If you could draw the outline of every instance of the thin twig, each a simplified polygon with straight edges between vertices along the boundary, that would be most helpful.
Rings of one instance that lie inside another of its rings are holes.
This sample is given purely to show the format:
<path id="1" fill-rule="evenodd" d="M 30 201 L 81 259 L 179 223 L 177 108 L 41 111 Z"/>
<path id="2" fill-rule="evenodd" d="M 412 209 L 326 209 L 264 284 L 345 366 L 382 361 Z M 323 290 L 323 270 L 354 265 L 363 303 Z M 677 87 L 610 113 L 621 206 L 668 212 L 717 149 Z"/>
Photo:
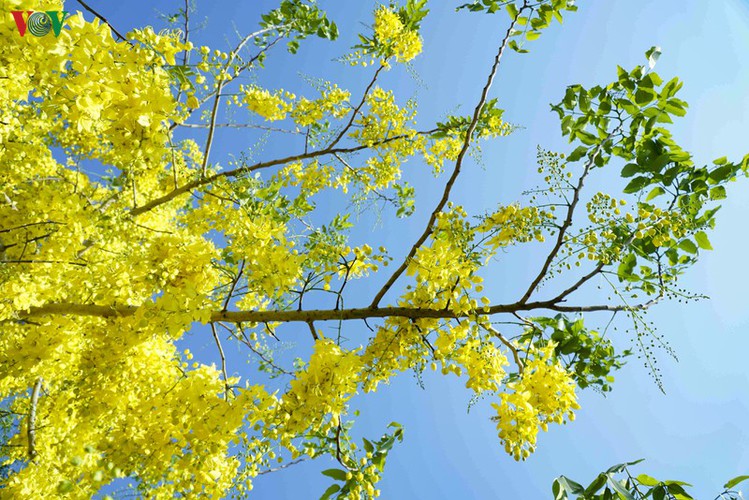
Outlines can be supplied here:
<path id="1" fill-rule="evenodd" d="M 365 90 L 359 103 L 354 109 L 348 122 L 330 144 L 327 148 L 332 148 L 341 140 L 352 125 L 357 115 L 365 103 L 368 95 L 375 83 L 379 75 L 386 66 L 381 65 L 376 71 Z"/>
<path id="2" fill-rule="evenodd" d="M 219 353 L 221 361 L 221 367 L 224 380 L 226 399 L 228 400 L 231 392 L 231 388 L 229 384 L 226 366 L 226 360 L 223 348 L 214 323 L 211 323 L 211 328 L 214 339 L 218 348 Z"/>
<path id="3" fill-rule="evenodd" d="M 325 149 L 258 163 L 250 166 L 244 166 L 222 172 L 206 177 L 202 177 L 173 190 L 165 195 L 129 211 L 133 217 L 149 211 L 172 200 L 180 195 L 202 186 L 208 185 L 222 178 L 233 178 L 244 174 L 273 166 L 329 155 L 352 153 L 362 151 L 374 146 L 386 144 L 393 141 L 410 137 L 407 135 L 398 135 L 383 140 L 373 145 L 362 145 L 346 148 Z M 437 130 L 418 132 L 422 135 L 429 135 Z"/>
<path id="4" fill-rule="evenodd" d="M 206 175 L 208 162 L 215 132 L 215 126 L 221 97 L 221 93 L 225 85 L 231 82 L 237 75 L 229 77 L 228 70 L 243 48 L 254 36 L 248 35 L 243 39 L 231 53 L 224 67 L 219 74 L 216 90 L 209 123 L 208 134 L 203 154 L 202 169 L 202 176 Z M 257 60 L 259 56 L 278 42 L 283 37 L 278 37 L 262 49 L 258 54 L 251 58 L 237 74 L 249 67 Z"/>
<path id="5" fill-rule="evenodd" d="M 285 133 L 299 135 L 303 134 L 302 132 L 295 130 L 290 130 L 253 124 L 235 123 L 219 123 L 212 126 L 215 128 L 250 128 L 273 132 Z M 177 126 L 189 128 L 210 128 L 211 125 L 207 124 L 181 123 Z"/>
<path id="6" fill-rule="evenodd" d="M 289 376 L 294 376 L 294 374 L 280 367 L 253 346 L 244 329 L 241 323 L 237 325 L 242 335 L 242 338 L 233 333 L 229 327 L 222 323 L 218 323 L 233 335 L 241 342 L 245 345 L 265 363 L 279 372 Z"/>
<path id="7" fill-rule="evenodd" d="M 566 232 L 572 224 L 574 212 L 580 198 L 580 192 L 584 186 L 585 180 L 602 148 L 603 144 L 608 138 L 608 137 L 597 145 L 593 153 L 585 164 L 584 169 L 573 192 L 573 198 L 569 204 L 564 222 L 560 226 L 554 246 L 548 255 L 539 273 L 534 279 L 519 302 L 526 302 L 536 289 L 539 284 L 545 277 L 552 263 L 563 245 Z"/>
<path id="8" fill-rule="evenodd" d="M 109 27 L 112 32 L 120 39 L 124 41 L 128 41 L 130 43 L 122 34 L 117 31 L 105 17 L 93 9 L 82 0 L 76 0 L 83 8 L 96 17 Z"/>
<path id="9" fill-rule="evenodd" d="M 279 471 L 307 460 L 310 458 L 308 457 L 303 457 L 284 464 L 274 468 L 264 470 L 257 473 L 258 476 Z"/>
<path id="10" fill-rule="evenodd" d="M 189 3 L 190 0 L 184 0 L 184 22 L 183 43 L 186 44 L 189 42 L 189 12 L 190 8 Z M 189 61 L 189 55 L 190 51 L 186 49 L 183 52 L 183 66 L 187 65 Z"/>
<path id="11" fill-rule="evenodd" d="M 236 286 L 242 275 L 245 266 L 245 262 L 244 258 L 241 263 L 240 267 L 234 280 L 232 281 L 230 289 L 223 305 L 222 311 L 226 311 L 230 302 Z"/>
<path id="12" fill-rule="evenodd" d="M 319 340 L 319 337 L 316 331 L 314 326 L 314 322 L 310 320 L 311 321 L 306 321 L 312 336 L 315 341 Z"/>
<path id="13" fill-rule="evenodd" d="M 344 462 L 340 442 L 340 438 L 342 431 L 342 426 L 340 422 L 340 415 L 338 418 L 338 424 L 336 430 L 335 443 L 336 441 L 336 460 L 344 467 L 348 470 L 352 470 L 351 467 Z"/>
<path id="14" fill-rule="evenodd" d="M 520 359 L 518 349 L 507 339 L 499 332 L 490 326 L 486 325 L 481 326 L 494 336 L 511 351 L 515 362 L 518 368 L 519 373 L 523 374 L 522 373 L 524 369 L 524 363 Z"/>

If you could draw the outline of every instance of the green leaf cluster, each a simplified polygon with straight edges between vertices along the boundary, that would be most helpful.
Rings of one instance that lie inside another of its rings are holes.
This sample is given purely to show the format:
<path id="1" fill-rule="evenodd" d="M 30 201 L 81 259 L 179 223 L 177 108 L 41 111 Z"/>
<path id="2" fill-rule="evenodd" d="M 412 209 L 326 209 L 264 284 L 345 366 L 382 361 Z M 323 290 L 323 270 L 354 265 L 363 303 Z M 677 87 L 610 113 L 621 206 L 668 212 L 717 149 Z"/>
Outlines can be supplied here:
<path id="1" fill-rule="evenodd" d="M 322 474 L 343 484 L 334 483 L 320 496 L 320 500 L 351 498 L 348 496 L 357 484 L 355 475 L 372 466 L 382 473 L 384 469 L 387 456 L 396 442 L 403 442 L 403 427 L 396 422 L 391 422 L 388 427 L 394 430 L 390 433 L 386 433 L 378 440 L 373 442 L 365 438 L 363 440 L 363 446 L 367 458 L 361 461 L 347 465 L 347 470 L 334 468 L 322 471 Z"/>
<path id="2" fill-rule="evenodd" d="M 617 355 L 611 342 L 598 332 L 585 328 L 583 316 L 573 320 L 563 314 L 559 314 L 553 317 L 539 317 L 528 319 L 534 326 L 525 331 L 519 338 L 520 343 L 531 343 L 537 348 L 544 348 L 550 341 L 555 343 L 555 355 L 571 373 L 573 378 L 581 389 L 591 387 L 602 392 L 609 392 L 614 379 L 612 372 L 623 367 L 625 358 L 631 354 L 628 349 Z"/>
<path id="3" fill-rule="evenodd" d="M 263 15 L 260 27 L 269 31 L 255 39 L 255 43 L 259 46 L 266 46 L 275 38 L 279 36 L 288 37 L 287 48 L 290 53 L 296 53 L 299 46 L 299 41 L 310 36 L 317 36 L 324 39 L 335 40 L 338 36 L 338 29 L 335 23 L 328 19 L 326 13 L 318 8 L 314 1 L 296 0 L 283 0 L 279 7 Z"/>
<path id="4" fill-rule="evenodd" d="M 554 500 L 576 499 L 581 500 L 642 500 L 646 499 L 661 500 L 692 500 L 693 496 L 684 488 L 693 486 L 683 481 L 673 480 L 660 480 L 645 474 L 634 476 L 629 472 L 629 467 L 641 463 L 643 459 L 616 465 L 601 473 L 586 487 L 564 476 L 557 477 L 552 484 L 552 491 Z M 741 492 L 731 489 L 749 478 L 749 474 L 733 478 L 724 484 L 724 490 L 715 497 L 727 500 L 739 500 L 743 498 Z"/>
<path id="5" fill-rule="evenodd" d="M 528 53 L 527 49 L 523 48 L 524 42 L 539 39 L 541 31 L 549 27 L 555 19 L 561 24 L 563 20 L 563 11 L 577 11 L 574 0 L 544 0 L 531 4 L 527 2 L 492 0 L 476 0 L 473 2 L 460 5 L 457 10 L 464 9 L 473 12 L 484 12 L 490 14 L 496 13 L 504 9 L 512 21 L 513 25 L 511 35 L 512 39 L 508 45 L 511 49 L 519 53 Z M 520 28 L 515 30 L 514 26 Z"/>

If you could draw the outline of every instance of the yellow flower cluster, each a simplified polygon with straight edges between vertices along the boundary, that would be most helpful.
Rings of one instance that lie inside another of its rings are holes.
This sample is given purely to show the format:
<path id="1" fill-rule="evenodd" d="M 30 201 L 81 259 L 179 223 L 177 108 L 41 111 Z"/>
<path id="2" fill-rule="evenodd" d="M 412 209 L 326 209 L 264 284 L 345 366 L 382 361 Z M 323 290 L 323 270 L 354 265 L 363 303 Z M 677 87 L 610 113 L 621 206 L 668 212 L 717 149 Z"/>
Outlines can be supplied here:
<path id="1" fill-rule="evenodd" d="M 324 423 L 327 416 L 331 417 L 327 424 L 333 426 L 337 425 L 338 415 L 344 411 L 346 403 L 356 392 L 359 371 L 362 367 L 361 358 L 354 352 L 347 352 L 343 350 L 331 340 L 323 338 L 315 342 L 314 351 L 305 370 L 299 372 L 291 383 L 291 388 L 283 395 L 279 410 L 283 424 L 284 432 L 294 436 L 308 429 L 318 430 Z"/>
<path id="2" fill-rule="evenodd" d="M 464 139 L 457 135 L 450 135 L 446 137 L 434 140 L 431 146 L 424 153 L 424 158 L 428 165 L 432 167 L 435 175 L 442 172 L 444 161 L 456 161 L 464 143 Z"/>
<path id="3" fill-rule="evenodd" d="M 243 95 L 242 100 L 249 110 L 256 113 L 268 121 L 276 121 L 285 119 L 288 112 L 292 111 L 292 105 L 285 100 L 284 96 L 289 100 L 290 95 L 284 95 L 283 91 L 278 91 L 274 93 L 253 85 L 242 85 L 239 90 Z"/>
<path id="4" fill-rule="evenodd" d="M 509 135 L 513 129 L 512 125 L 504 121 L 498 116 L 491 116 L 487 121 L 481 132 L 480 137 L 496 137 Z"/>
<path id="5" fill-rule="evenodd" d="M 423 334 L 435 328 L 440 323 L 436 320 L 428 319 L 420 319 L 412 322 L 406 318 L 393 317 L 387 318 L 383 326 L 378 329 L 376 334 L 369 342 L 362 357 L 364 368 L 362 372 L 362 387 L 365 392 L 375 391 L 380 383 L 387 382 L 395 374 L 417 366 L 428 355 L 429 351 L 423 340 Z"/>
<path id="6" fill-rule="evenodd" d="M 369 112 L 356 119 L 355 123 L 361 127 L 350 134 L 352 138 L 361 144 L 371 147 L 388 138 L 403 136 L 408 139 L 413 139 L 417 131 L 408 125 L 413 125 L 415 117 L 415 108 L 412 102 L 405 107 L 401 107 L 396 104 L 393 92 L 384 90 L 380 87 L 374 87 L 366 98 L 366 103 L 369 107 Z M 392 149 L 392 145 L 388 142 L 387 146 Z"/>
<path id="7" fill-rule="evenodd" d="M 275 177 L 286 186 L 300 186 L 300 196 L 309 197 L 328 187 L 333 186 L 335 170 L 330 166 L 321 164 L 315 160 L 304 166 L 301 162 L 293 162 L 282 168 Z"/>
<path id="8" fill-rule="evenodd" d="M 21 418 L 3 465 L 27 464 L 2 481 L 3 494 L 13 498 L 44 498 L 67 493 L 82 498 L 94 497 L 107 482 L 122 476 L 134 477 L 153 498 L 173 498 L 175 494 L 219 497 L 232 487 L 239 464 L 229 446 L 246 424 L 273 420 L 275 399 L 259 387 L 235 388 L 233 397 L 225 394 L 225 384 L 237 383 L 210 366 L 184 364 L 174 344 L 194 320 L 207 321 L 206 312 L 216 307 L 213 292 L 222 282 L 214 263 L 220 256 L 214 244 L 202 234 L 205 224 L 183 225 L 184 195 L 133 219 L 129 210 L 165 194 L 192 177 L 202 158 L 193 141 L 170 144 L 168 124 L 179 119 L 170 76 L 164 66 L 185 48 L 174 34 L 142 30 L 129 35 L 135 44 L 114 41 L 107 26 L 75 14 L 66 21 L 59 37 L 19 37 L 12 22 L 0 24 L 4 50 L 0 54 L 0 67 L 12 67 L 0 88 L 3 105 L 0 127 L 0 206 L 2 261 L 25 264 L 3 265 L 0 283 L 0 320 L 13 319 L 31 307 L 57 303 L 141 306 L 133 317 L 104 319 L 67 315 L 43 316 L 30 323 L 7 321 L 0 344 L 0 362 L 5 369 L 0 385 L 0 397 L 20 415 L 30 414 L 30 389 L 41 383 L 41 395 L 37 403 L 36 461 L 28 461 L 27 419 Z M 92 180 L 78 163 L 89 158 L 113 168 L 112 179 Z M 62 9 L 59 3 L 34 8 Z M 50 143 L 62 146 L 53 157 Z M 286 254 L 277 261 L 290 262 Z"/>
<path id="9" fill-rule="evenodd" d="M 321 121 L 327 114 L 339 120 L 350 112 L 349 104 L 350 92 L 340 88 L 334 83 L 326 82 L 320 98 L 311 100 L 304 97 L 297 98 L 294 94 L 280 90 L 273 92 L 254 85 L 240 85 L 241 100 L 248 109 L 269 121 L 276 121 L 285 119 L 289 113 L 296 124 L 305 127 Z M 239 102 L 238 97 L 235 102 Z"/>
<path id="10" fill-rule="evenodd" d="M 509 363 L 503 352 L 492 343 L 483 341 L 477 338 L 470 338 L 455 353 L 453 359 L 466 369 L 468 377 L 465 386 L 478 394 L 486 391 L 497 391 L 506 374 L 504 368 Z"/>
<path id="11" fill-rule="evenodd" d="M 170 65 L 176 65 L 176 55 L 184 50 L 191 50 L 194 46 L 190 43 L 183 43 L 181 40 L 181 34 L 177 31 L 164 31 L 158 34 L 150 27 L 135 30 L 130 34 L 130 38 L 143 44 L 148 48 L 156 52 L 157 55 L 163 58 L 163 63 Z"/>
<path id="12" fill-rule="evenodd" d="M 622 215 L 621 208 L 627 204 L 625 200 L 619 200 L 600 192 L 594 195 L 587 205 L 589 219 L 593 224 L 571 240 L 572 245 L 566 250 L 569 255 L 577 254 L 577 266 L 584 259 L 609 263 L 618 259 L 627 246 L 627 239 L 647 240 L 657 247 L 676 246 L 678 241 L 685 236 L 692 226 L 691 222 L 678 211 L 666 210 L 643 203 L 639 203 L 636 213 L 627 212 Z M 627 236 L 622 239 L 622 228 Z"/>
<path id="13" fill-rule="evenodd" d="M 422 49 L 422 42 L 421 38 L 417 32 L 406 28 L 395 12 L 392 9 L 382 6 L 374 12 L 374 27 L 375 39 L 384 55 L 388 57 L 394 56 L 398 62 L 408 62 L 421 53 Z"/>
<path id="14" fill-rule="evenodd" d="M 476 229 L 479 233 L 487 234 L 486 245 L 492 250 L 518 242 L 526 242 L 534 240 L 544 242 L 543 230 L 543 224 L 549 220 L 552 215 L 533 207 L 519 207 L 515 205 L 500 206 L 494 213 L 487 216 L 484 220 Z"/>
<path id="15" fill-rule="evenodd" d="M 465 386 L 478 394 L 487 391 L 497 391 L 506 376 L 505 368 L 509 363 L 505 354 L 492 343 L 478 336 L 478 324 L 471 324 L 467 321 L 463 321 L 454 326 L 439 330 L 437 338 L 434 343 L 434 358 L 442 363 L 442 373 L 446 375 L 450 373 L 461 376 L 464 370 L 468 377 Z M 432 369 L 437 369 L 435 364 Z"/>
<path id="16" fill-rule="evenodd" d="M 500 403 L 491 404 L 497 412 L 495 418 L 500 439 L 508 453 L 518 460 L 527 458 L 535 449 L 539 429 L 546 431 L 549 423 L 561 424 L 568 420 L 574 420 L 574 410 L 579 408 L 575 393 L 575 384 L 570 375 L 554 357 L 554 343 L 549 343 L 546 347 L 534 353 L 534 358 L 527 362 L 521 374 L 520 380 L 506 385 L 512 392 L 502 393 Z"/>
<path id="17" fill-rule="evenodd" d="M 219 166 L 204 168 L 200 147 L 193 141 L 174 142 L 171 129 L 189 113 L 177 98 L 173 66 L 181 50 L 193 50 L 174 33 L 143 29 L 129 34 L 129 42 L 115 42 L 107 26 L 75 14 L 57 38 L 19 38 L 12 23 L 0 24 L 0 78 L 0 222 L 0 321 L 4 322 L 0 345 L 0 399 L 16 416 L 30 414 L 32 387 L 43 387 L 37 406 L 36 461 L 28 460 L 28 419 L 16 418 L 2 465 L 14 471 L 0 480 L 0 488 L 9 498 L 94 497 L 112 480 L 126 477 L 139 484 L 148 498 L 220 497 L 236 487 L 242 493 L 251 488 L 251 479 L 281 457 L 317 454 L 321 444 L 306 431 L 333 432 L 358 388 L 370 391 L 399 371 L 423 367 L 431 357 L 447 373 L 466 374 L 466 386 L 477 392 L 500 390 L 508 360 L 503 350 L 479 335 L 479 320 L 480 267 L 499 247 L 539 237 L 545 215 L 533 208 L 501 207 L 476 227 L 462 208 L 450 205 L 438 218 L 429 240 L 407 264 L 413 285 L 398 299 L 398 305 L 446 311 L 472 320 L 386 318 L 362 355 L 323 338 L 281 396 L 241 381 L 234 371 L 200 363 L 176 346 L 194 322 L 208 323 L 212 311 L 231 308 L 255 310 L 288 308 L 308 284 L 327 291 L 346 280 L 365 276 L 386 261 L 385 250 L 346 242 L 347 218 L 338 216 L 328 227 L 311 226 L 312 196 L 328 188 L 355 185 L 366 194 L 399 185 L 402 164 L 412 155 L 425 154 L 433 166 L 455 159 L 462 143 L 457 136 L 436 140 L 426 153 L 427 138 L 415 131 L 415 104 L 397 105 L 394 93 L 373 87 L 347 138 L 372 149 L 371 155 L 339 172 L 323 160 L 289 163 L 273 176 L 221 176 Z M 536 354 L 500 405 L 500 436 L 517 457 L 534 444 L 537 428 L 569 418 L 576 405 L 568 376 L 546 350 Z M 349 92 L 329 83 L 315 100 L 249 85 L 241 87 L 242 101 L 251 111 L 270 121 L 290 118 L 301 127 L 350 114 Z M 375 38 L 385 56 L 408 62 L 421 50 L 421 38 L 390 9 L 381 6 L 375 14 Z M 236 74 L 228 54 L 203 48 L 197 68 L 223 82 Z M 368 465 L 369 456 L 350 474 L 357 481 L 350 496 L 374 496 L 379 467 Z M 645 235 L 667 215 L 643 210 L 638 215 Z M 31 307 L 58 306 L 63 314 L 39 314 L 31 321 L 20 321 Z M 488 135 L 503 135 L 510 129 L 498 117 L 484 127 Z M 254 325 L 245 324 L 247 345 L 261 352 Z M 87 173 L 85 160 L 112 168 L 102 176 Z M 172 191 L 213 174 L 209 187 Z M 134 314 L 117 318 L 109 309 L 130 305 Z M 137 209 L 159 197 L 168 201 L 140 214 Z M 103 310 L 102 317 L 80 315 L 80 308 Z M 194 94 L 187 94 L 190 108 L 200 103 Z"/>
<path id="18" fill-rule="evenodd" d="M 330 114 L 335 118 L 339 119 L 344 117 L 351 109 L 347 106 L 350 96 L 350 92 L 339 88 L 337 85 L 328 83 L 326 87 L 319 99 L 311 100 L 302 97 L 297 100 L 291 115 L 296 124 L 302 127 L 321 121 L 326 114 Z"/>
<path id="19" fill-rule="evenodd" d="M 231 487 L 239 462 L 229 454 L 229 447 L 249 410 L 249 422 L 268 418 L 274 400 L 259 387 L 238 388 L 236 399 L 223 399 L 223 383 L 217 370 L 206 365 L 190 370 L 180 363 L 172 338 L 139 328 L 139 318 L 112 320 L 78 319 L 46 321 L 43 325 L 9 324 L 0 344 L 0 361 L 10 369 L 0 388 L 4 397 L 14 396 L 13 410 L 28 415 L 30 403 L 27 389 L 41 379 L 44 391 L 37 404 L 37 458 L 4 482 L 4 493 L 11 498 L 36 498 L 69 492 L 78 497 L 91 497 L 112 479 L 136 473 L 155 498 L 171 498 L 178 492 L 184 494 L 197 493 L 196 485 L 204 495 L 219 496 Z M 27 430 L 23 428 L 10 439 L 11 451 L 5 465 L 27 458 Z M 133 331 L 138 335 L 121 335 Z"/>

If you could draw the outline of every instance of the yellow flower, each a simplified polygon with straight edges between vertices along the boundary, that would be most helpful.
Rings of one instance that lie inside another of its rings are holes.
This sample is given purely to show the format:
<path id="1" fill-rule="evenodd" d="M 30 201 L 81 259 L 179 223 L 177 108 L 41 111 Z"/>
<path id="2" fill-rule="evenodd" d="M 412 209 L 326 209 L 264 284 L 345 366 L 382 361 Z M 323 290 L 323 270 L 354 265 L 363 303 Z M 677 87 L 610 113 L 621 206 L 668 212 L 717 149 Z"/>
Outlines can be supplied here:
<path id="1" fill-rule="evenodd" d="M 406 29 L 396 13 L 392 9 L 382 6 L 374 12 L 374 32 L 376 42 L 386 57 L 395 56 L 396 60 L 400 62 L 408 62 L 421 53 L 422 47 L 422 43 L 421 38 L 416 31 Z"/>

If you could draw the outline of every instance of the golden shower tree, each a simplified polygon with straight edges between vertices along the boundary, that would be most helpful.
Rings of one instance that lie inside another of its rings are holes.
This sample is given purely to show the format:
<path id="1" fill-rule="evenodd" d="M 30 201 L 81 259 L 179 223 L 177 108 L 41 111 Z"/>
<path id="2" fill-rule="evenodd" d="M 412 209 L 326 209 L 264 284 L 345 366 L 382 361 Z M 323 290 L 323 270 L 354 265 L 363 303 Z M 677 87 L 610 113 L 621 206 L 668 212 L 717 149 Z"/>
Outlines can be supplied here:
<path id="1" fill-rule="evenodd" d="M 538 168 L 546 185 L 535 197 L 472 216 L 450 198 L 457 178 L 471 163 L 469 154 L 480 141 L 504 139 L 514 128 L 502 120 L 501 99 L 492 96 L 492 82 L 508 52 L 522 53 L 552 23 L 576 8 L 571 0 L 508 1 L 484 0 L 461 6 L 462 10 L 499 12 L 508 24 L 476 92 L 474 112 L 422 128 L 415 126 L 416 107 L 380 84 L 380 77 L 417 57 L 423 48 L 418 29 L 427 13 L 426 0 L 376 6 L 371 27 L 343 60 L 361 77 L 361 87 L 348 89 L 324 80 L 306 97 L 253 84 L 247 75 L 263 71 L 264 60 L 285 46 L 292 53 L 309 35 L 335 40 L 339 29 L 309 0 L 284 0 L 228 53 L 190 43 L 189 8 L 177 15 L 183 29 L 159 32 L 144 27 L 122 35 L 82 1 L 92 21 L 55 1 L 32 13 L 19 2 L 0 26 L 0 329 L 0 414 L 2 421 L 0 492 L 13 498 L 90 497 L 118 478 L 129 478 L 137 491 L 152 498 L 245 496 L 257 475 L 324 454 L 337 461 L 326 497 L 373 498 L 389 450 L 403 435 L 397 424 L 380 439 L 355 443 L 348 433 L 355 417 L 347 405 L 357 393 L 375 391 L 401 372 L 431 368 L 462 377 L 471 392 L 492 397 L 499 441 L 518 460 L 533 452 L 539 430 L 573 419 L 577 387 L 607 390 L 623 358 L 601 334 L 585 326 L 582 313 L 621 313 L 629 316 L 638 338 L 649 334 L 640 314 L 663 298 L 683 295 L 676 278 L 710 245 L 707 235 L 727 182 L 744 172 L 746 161 L 697 166 L 669 135 L 670 118 L 685 114 L 678 78 L 664 82 L 652 69 L 659 51 L 648 51 L 646 65 L 619 71 L 615 82 L 590 88 L 570 86 L 554 109 L 571 144 L 568 152 L 539 151 Z M 389 251 L 377 243 L 350 245 L 350 209 L 327 218 L 317 207 L 336 197 L 350 208 L 376 201 L 393 223 L 414 213 L 414 189 L 400 179 L 406 161 L 430 167 L 443 183 L 437 204 L 424 212 L 424 227 L 405 247 Z M 222 164 L 211 158 L 218 127 L 223 125 L 267 128 L 270 134 L 292 132 L 284 155 Z M 502 265 L 495 257 L 522 245 L 541 245 L 545 252 L 531 281 L 517 284 L 517 299 L 502 304 L 483 292 L 482 282 Z M 622 194 L 588 193 L 583 187 L 589 176 L 618 174 L 627 179 Z M 217 363 L 198 359 L 178 344 L 188 331 L 213 341 Z M 598 303 L 577 302 L 578 291 L 596 281 L 609 283 L 614 299 Z M 224 356 L 227 343 L 237 344 L 259 370 L 242 373 Z M 298 339 L 300 358 L 291 366 L 274 356 L 279 338 Z M 369 296 L 350 291 L 355 280 L 369 280 L 376 292 Z M 320 326 L 332 324 L 347 334 L 326 338 Z M 515 330 L 497 328 L 497 318 L 517 323 Z M 187 127 L 198 128 L 198 139 L 186 137 Z"/>

